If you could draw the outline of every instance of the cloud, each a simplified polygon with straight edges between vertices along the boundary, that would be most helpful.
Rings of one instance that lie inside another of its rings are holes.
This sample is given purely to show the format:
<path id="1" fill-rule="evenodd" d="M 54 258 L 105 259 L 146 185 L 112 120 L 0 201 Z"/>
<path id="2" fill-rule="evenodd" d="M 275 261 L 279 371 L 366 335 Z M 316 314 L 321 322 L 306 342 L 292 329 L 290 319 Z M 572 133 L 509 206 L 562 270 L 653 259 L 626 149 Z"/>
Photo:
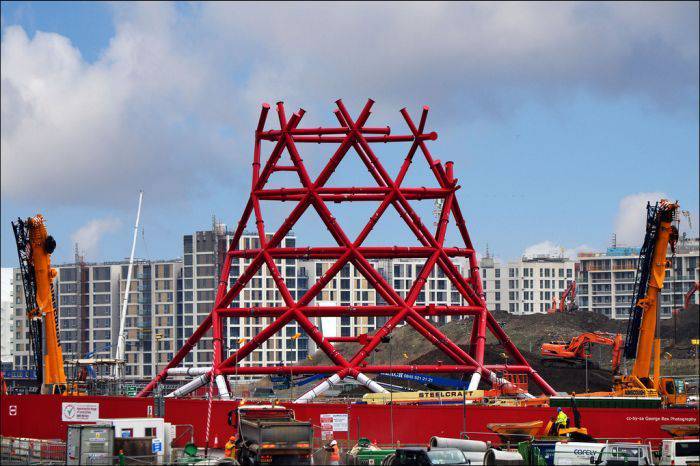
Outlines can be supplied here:
<path id="1" fill-rule="evenodd" d="M 80 205 L 124 204 L 124 193 L 146 188 L 154 205 L 189 200 L 223 181 L 236 185 L 236 173 L 249 166 L 251 136 L 260 102 L 281 99 L 309 110 L 309 121 L 320 107 L 326 116 L 331 101 L 340 96 L 356 106 L 368 97 L 378 98 L 382 110 L 427 104 L 434 107 L 436 123 L 443 127 L 456 118 L 507 117 L 522 100 L 534 95 L 544 102 L 556 102 L 578 90 L 608 96 L 638 96 L 665 112 L 697 107 L 698 57 L 698 3 L 349 3 L 342 4 L 304 3 L 290 4 L 236 3 L 166 4 L 138 3 L 114 5 L 115 35 L 95 63 L 88 63 L 66 37 L 41 31 L 29 38 L 22 28 L 5 24 L 2 40 L 2 196 L 47 204 L 69 203 Z"/>
<path id="2" fill-rule="evenodd" d="M 558 257 L 565 257 L 571 259 L 576 259 L 578 253 L 595 250 L 591 246 L 585 245 L 581 245 L 571 248 L 566 248 L 551 241 L 547 240 L 527 247 L 523 253 L 523 257 L 531 258 L 539 256 Z"/>
<path id="3" fill-rule="evenodd" d="M 614 224 L 614 229 L 616 236 L 617 244 L 621 246 L 641 246 L 645 235 L 646 227 L 646 208 L 647 202 L 655 202 L 659 200 L 668 198 L 665 193 L 655 192 L 643 192 L 626 196 L 621 199 L 615 219 Z"/>
<path id="4" fill-rule="evenodd" d="M 80 253 L 84 255 L 86 260 L 91 260 L 98 256 L 100 243 L 103 236 L 114 232 L 122 225 L 119 219 L 108 217 L 109 218 L 95 219 L 90 221 L 71 234 L 71 239 L 73 243 L 77 243 Z"/>

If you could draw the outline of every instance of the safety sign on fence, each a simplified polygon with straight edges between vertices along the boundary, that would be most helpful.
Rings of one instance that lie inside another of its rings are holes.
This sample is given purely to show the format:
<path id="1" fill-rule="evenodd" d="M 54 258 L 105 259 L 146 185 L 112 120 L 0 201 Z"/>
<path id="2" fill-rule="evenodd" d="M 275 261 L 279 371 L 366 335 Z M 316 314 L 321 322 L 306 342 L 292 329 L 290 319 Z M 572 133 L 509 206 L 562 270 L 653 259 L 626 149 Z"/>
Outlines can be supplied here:
<path id="1" fill-rule="evenodd" d="M 347 412 L 342 414 L 320 414 L 320 423 L 323 431 L 344 432 L 348 432 L 348 416 Z"/>
<path id="2" fill-rule="evenodd" d="M 96 421 L 99 419 L 99 403 L 85 403 L 63 402 L 62 405 L 62 421 L 67 422 L 73 422 Z"/>

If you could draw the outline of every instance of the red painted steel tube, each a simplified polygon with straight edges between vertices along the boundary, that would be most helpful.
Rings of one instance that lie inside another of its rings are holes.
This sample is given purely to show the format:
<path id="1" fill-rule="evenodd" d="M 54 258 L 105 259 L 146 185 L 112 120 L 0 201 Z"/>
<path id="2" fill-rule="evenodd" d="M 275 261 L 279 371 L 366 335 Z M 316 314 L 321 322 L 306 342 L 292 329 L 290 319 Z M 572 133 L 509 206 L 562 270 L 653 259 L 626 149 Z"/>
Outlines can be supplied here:
<path id="1" fill-rule="evenodd" d="M 401 247 L 393 246 L 391 247 L 360 247 L 356 248 L 357 252 L 367 259 L 382 258 L 426 258 L 436 251 L 436 248 L 428 247 Z M 267 252 L 272 258 L 326 259 L 339 258 L 346 250 L 342 247 L 323 247 L 319 248 L 307 247 L 296 248 L 290 247 L 282 248 L 268 248 Z M 235 250 L 230 252 L 229 256 L 233 257 L 252 258 L 261 253 L 263 249 L 255 248 L 257 249 Z M 445 248 L 444 251 L 450 257 L 466 257 L 473 254 L 473 250 L 458 248 Z"/>
<path id="2" fill-rule="evenodd" d="M 308 317 L 372 316 L 377 317 L 394 315 L 399 310 L 404 308 L 400 306 L 327 306 L 322 307 L 314 306 L 304 306 L 297 309 Z M 254 308 L 224 308 L 218 310 L 222 317 L 250 318 L 261 317 L 280 317 L 290 308 L 286 307 L 256 307 Z M 473 306 L 414 306 L 413 308 L 420 316 L 455 316 L 474 315 L 482 312 L 482 308 Z"/>
<path id="3" fill-rule="evenodd" d="M 341 127 L 331 128 L 320 127 L 316 128 L 296 128 L 287 132 L 288 134 L 295 135 L 313 135 L 336 134 L 347 134 L 349 131 L 347 127 Z M 376 134 L 389 135 L 391 132 L 390 126 L 378 127 L 374 128 L 370 127 L 363 127 L 359 130 L 364 134 Z M 278 130 L 269 130 L 261 133 L 261 137 L 266 138 L 278 138 L 284 135 L 285 132 Z"/>
<path id="4" fill-rule="evenodd" d="M 212 322 L 212 314 L 211 314 L 205 318 L 205 319 L 188 339 L 182 347 L 169 363 L 165 367 L 142 391 L 137 394 L 137 397 L 143 397 L 149 395 L 159 382 L 167 377 L 167 370 L 178 365 L 187 355 L 211 326 Z"/>
<path id="5" fill-rule="evenodd" d="M 295 374 L 331 374 L 348 369 L 342 366 L 332 366 L 324 365 L 322 366 L 292 366 L 288 367 L 278 366 L 251 366 L 227 367 L 220 369 L 220 374 L 231 375 L 244 375 L 289 374 L 291 370 Z M 471 372 L 477 369 L 479 366 L 469 365 L 400 365 L 368 365 L 359 367 L 360 372 L 367 373 L 456 373 Z M 494 365 L 487 367 L 493 371 L 507 371 L 511 373 L 527 373 L 531 370 L 529 366 Z"/>

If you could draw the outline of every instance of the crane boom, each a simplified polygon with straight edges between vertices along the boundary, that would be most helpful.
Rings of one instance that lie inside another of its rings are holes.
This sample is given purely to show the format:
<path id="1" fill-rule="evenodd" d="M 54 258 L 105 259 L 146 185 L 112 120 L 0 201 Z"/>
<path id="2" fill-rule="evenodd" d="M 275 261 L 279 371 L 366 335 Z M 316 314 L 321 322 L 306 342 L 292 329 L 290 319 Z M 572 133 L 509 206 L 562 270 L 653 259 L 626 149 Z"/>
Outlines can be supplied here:
<path id="1" fill-rule="evenodd" d="M 24 221 L 20 219 L 12 223 L 15 235 L 25 293 L 29 331 L 32 344 L 34 362 L 41 385 L 41 393 L 62 393 L 66 391 L 66 380 L 62 350 L 59 337 L 58 316 L 56 311 L 53 281 L 57 273 L 51 266 L 50 257 L 56 246 L 56 242 L 47 232 L 43 217 L 39 214 Z"/>
<path id="2" fill-rule="evenodd" d="M 614 393 L 623 396 L 660 396 L 667 405 L 684 405 L 687 400 L 684 382 L 670 377 L 660 377 L 660 338 L 658 334 L 660 314 L 660 297 L 669 263 L 666 258 L 669 245 L 674 252 L 679 230 L 672 224 L 680 205 L 661 199 L 655 206 L 647 205 L 647 221 L 645 238 L 640 253 L 635 283 L 635 292 L 630 310 L 624 354 L 627 359 L 634 359 L 634 365 L 629 375 L 617 375 L 614 380 Z"/>

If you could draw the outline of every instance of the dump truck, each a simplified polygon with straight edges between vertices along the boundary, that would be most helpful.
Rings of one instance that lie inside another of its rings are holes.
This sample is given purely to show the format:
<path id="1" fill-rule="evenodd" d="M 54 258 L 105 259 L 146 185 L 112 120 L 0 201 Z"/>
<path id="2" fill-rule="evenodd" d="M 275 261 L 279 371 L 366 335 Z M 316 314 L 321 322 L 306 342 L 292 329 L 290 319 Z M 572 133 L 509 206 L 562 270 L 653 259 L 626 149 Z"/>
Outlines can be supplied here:
<path id="1" fill-rule="evenodd" d="M 235 453 L 236 460 L 243 466 L 276 465 L 308 465 L 311 461 L 313 433 L 312 423 L 295 420 L 294 410 L 278 405 L 243 405 L 234 410 L 229 412 L 229 424 L 236 428 Z"/>

